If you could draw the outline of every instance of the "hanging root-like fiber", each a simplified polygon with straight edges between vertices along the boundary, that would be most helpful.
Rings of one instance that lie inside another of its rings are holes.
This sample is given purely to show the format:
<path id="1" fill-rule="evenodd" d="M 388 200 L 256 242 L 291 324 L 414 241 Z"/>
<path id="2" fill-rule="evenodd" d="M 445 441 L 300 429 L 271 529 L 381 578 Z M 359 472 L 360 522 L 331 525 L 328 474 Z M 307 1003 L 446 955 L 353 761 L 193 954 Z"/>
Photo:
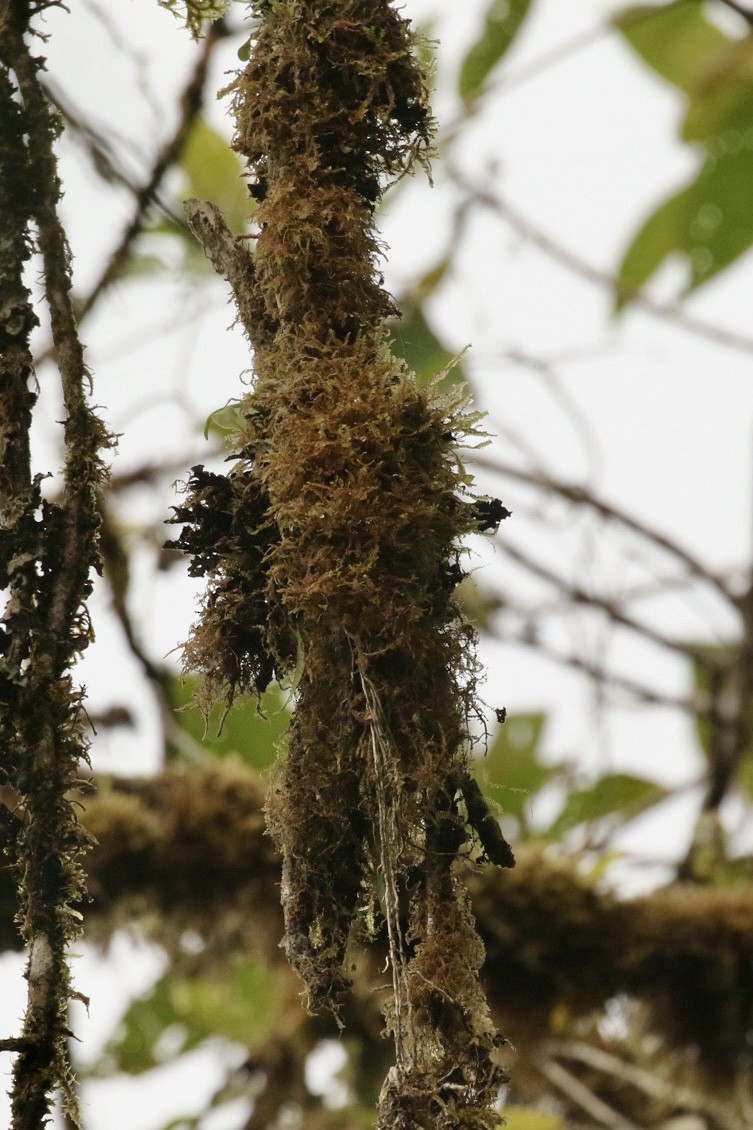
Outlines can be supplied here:
<path id="1" fill-rule="evenodd" d="M 412 52 L 408 24 L 386 0 L 277 0 L 256 4 L 249 64 L 233 85 L 237 149 L 246 160 L 255 209 L 254 253 L 227 239 L 217 209 L 193 200 L 186 208 L 194 232 L 231 284 L 254 352 L 255 386 L 241 407 L 246 423 L 236 442 L 242 459 L 224 482 L 196 468 L 175 520 L 188 523 L 177 544 L 194 554 L 194 569 L 211 580 L 202 618 L 189 640 L 188 659 L 231 696 L 238 690 L 259 690 L 273 672 L 297 685 L 295 720 L 267 799 L 268 825 L 284 859 L 282 892 L 288 956 L 307 987 L 310 1006 L 336 1009 L 348 984 L 346 951 L 364 903 L 377 901 L 388 937 L 393 993 L 387 1023 L 396 1043 L 396 1062 L 382 1094 L 380 1127 L 491 1127 L 502 1072 L 494 1056 L 498 1043 L 477 978 L 483 955 L 459 874 L 475 837 L 498 863 L 514 862 L 468 776 L 469 718 L 474 708 L 477 672 L 474 635 L 454 603 L 460 539 L 472 530 L 494 528 L 507 511 L 492 499 L 474 502 L 456 452 L 476 421 L 416 382 L 390 351 L 384 321 L 394 310 L 378 272 L 373 209 L 386 183 L 427 159 L 431 124 L 423 78 Z"/>

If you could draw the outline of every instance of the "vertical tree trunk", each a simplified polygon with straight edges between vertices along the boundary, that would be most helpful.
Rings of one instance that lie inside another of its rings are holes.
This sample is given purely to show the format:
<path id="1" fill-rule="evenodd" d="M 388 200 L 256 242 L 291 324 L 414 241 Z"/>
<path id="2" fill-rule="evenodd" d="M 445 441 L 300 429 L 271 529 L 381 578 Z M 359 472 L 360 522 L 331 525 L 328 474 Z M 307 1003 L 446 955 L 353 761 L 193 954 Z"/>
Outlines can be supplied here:
<path id="1" fill-rule="evenodd" d="M 53 1092 L 59 1090 L 74 1122 L 77 1118 L 67 1048 L 67 1010 L 72 991 L 66 955 L 67 943 L 79 934 L 77 910 L 84 888 L 80 862 L 87 840 L 66 794 L 77 781 L 79 762 L 87 753 L 80 693 L 72 685 L 69 667 L 91 638 L 84 602 L 91 590 L 90 570 L 97 565 L 98 489 L 102 479 L 101 450 L 109 444 L 108 435 L 85 401 L 88 378 L 72 312 L 68 249 L 56 210 L 60 189 L 52 144 L 59 125 L 45 98 L 37 73 L 42 61 L 32 56 L 25 43 L 27 13 L 22 5 L 0 0 L 0 456 L 0 587 L 9 594 L 0 630 L 0 784 L 16 799 L 14 863 L 18 873 L 20 896 L 19 925 L 29 952 L 27 1006 L 21 1038 L 4 1040 L 4 1047 L 17 1052 L 12 1095 L 12 1130 L 38 1130 L 47 1124 Z M 45 294 L 63 391 L 65 456 L 62 501 L 57 505 L 42 500 L 39 475 L 32 477 L 28 436 L 36 395 L 28 337 L 37 321 L 23 277 L 32 250 L 32 223 L 41 260 Z"/>

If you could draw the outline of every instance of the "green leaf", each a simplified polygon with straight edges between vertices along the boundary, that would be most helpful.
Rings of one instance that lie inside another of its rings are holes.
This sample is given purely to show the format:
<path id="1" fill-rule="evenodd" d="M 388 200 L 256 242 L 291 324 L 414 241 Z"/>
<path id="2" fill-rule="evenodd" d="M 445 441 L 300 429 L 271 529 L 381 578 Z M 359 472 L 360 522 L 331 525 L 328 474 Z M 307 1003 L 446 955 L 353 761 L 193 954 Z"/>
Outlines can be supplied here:
<path id="1" fill-rule="evenodd" d="M 689 93 L 694 92 L 700 78 L 720 50 L 733 42 L 704 16 L 702 0 L 678 0 L 674 3 L 655 5 L 635 5 L 622 10 L 614 18 L 615 25 L 643 61 L 668 82 Z"/>
<path id="2" fill-rule="evenodd" d="M 193 197 L 211 201 L 219 207 L 230 230 L 236 233 L 242 232 L 251 209 L 251 204 L 239 159 L 230 147 L 229 143 L 203 119 L 199 118 L 194 125 L 186 144 L 179 164 L 187 178 L 183 199 Z"/>
<path id="3" fill-rule="evenodd" d="M 618 309 L 630 300 L 631 292 L 640 288 L 671 253 L 678 252 L 687 262 L 689 280 L 684 293 L 689 293 L 708 281 L 742 255 L 753 243 L 753 150 L 747 148 L 708 157 L 695 181 L 663 203 L 645 223 L 634 238 L 619 269 L 618 282 L 623 291 L 617 302 Z"/>
<path id="4" fill-rule="evenodd" d="M 275 686 L 263 694 L 260 707 L 253 696 L 246 695 L 237 699 L 225 717 L 224 707 L 218 705 L 206 720 L 201 710 L 193 704 L 201 681 L 199 676 L 176 676 L 170 681 L 169 692 L 176 714 L 176 724 L 189 735 L 193 743 L 217 758 L 236 756 L 249 766 L 261 770 L 269 768 L 275 760 L 278 746 L 289 725 L 290 713 L 284 692 Z"/>
<path id="5" fill-rule="evenodd" d="M 531 0 L 492 0 L 487 10 L 482 36 L 471 46 L 462 63 L 458 81 L 459 95 L 467 102 L 479 97 L 490 73 L 511 46 L 529 10 Z"/>
<path id="6" fill-rule="evenodd" d="M 224 439 L 230 434 L 239 432 L 245 424 L 245 418 L 237 402 L 230 402 L 210 414 L 206 419 L 203 432 L 205 440 L 209 438 L 210 432 Z"/>
<path id="7" fill-rule="evenodd" d="M 608 817 L 615 817 L 618 824 L 623 824 L 647 809 L 661 802 L 668 795 L 668 791 L 654 781 L 624 773 L 604 775 L 587 788 L 572 790 L 567 797 L 563 810 L 545 834 L 546 838 L 556 840 L 575 828 Z"/>
<path id="8" fill-rule="evenodd" d="M 161 252 L 165 245 L 162 237 L 171 237 L 182 244 L 182 260 L 180 266 L 181 272 L 193 275 L 214 275 L 214 269 L 187 225 L 178 222 L 169 216 L 162 216 L 149 224 L 136 242 L 136 251 L 129 255 L 119 273 L 118 277 L 123 279 L 162 274 L 171 270 L 167 257 L 163 257 Z"/>
<path id="9" fill-rule="evenodd" d="M 626 252 L 617 274 L 618 291 L 615 304 L 618 311 L 624 307 L 673 252 L 681 252 L 683 242 L 682 233 L 686 223 L 686 214 L 690 205 L 688 189 L 684 189 L 661 204 L 637 232 Z"/>
<path id="10" fill-rule="evenodd" d="M 709 157 L 691 190 L 684 234 L 684 249 L 690 261 L 690 280 L 687 290 L 691 291 L 707 281 L 742 255 L 753 243 L 753 150 L 747 147 L 737 151 Z"/>
<path id="11" fill-rule="evenodd" d="M 753 200 L 750 187 L 753 170 L 753 37 L 731 40 L 705 18 L 700 0 L 679 0 L 659 7 L 646 5 L 628 8 L 617 17 L 617 25 L 637 52 L 659 74 L 689 94 L 689 105 L 682 132 L 685 141 L 701 143 L 706 153 L 697 178 L 661 204 L 634 236 L 620 268 L 617 308 L 624 306 L 671 254 L 676 253 L 687 263 L 686 295 L 699 287 L 737 260 L 753 243 Z"/>
<path id="12" fill-rule="evenodd" d="M 484 758 L 476 762 L 477 776 L 482 789 L 499 805 L 505 815 L 516 817 L 525 829 L 527 823 L 526 812 L 534 795 L 554 779 L 562 775 L 562 766 L 544 764 L 539 757 L 538 748 L 546 717 L 540 713 L 510 715 L 504 724 L 499 726 Z"/>
<path id="13" fill-rule="evenodd" d="M 501 597 L 494 591 L 480 584 L 476 576 L 467 575 L 454 593 L 455 599 L 462 611 L 465 618 L 477 629 L 482 631 L 489 630 L 493 619 L 504 603 Z"/>
<path id="14" fill-rule="evenodd" d="M 390 322 L 391 347 L 394 354 L 405 361 L 408 367 L 415 375 L 419 386 L 425 386 L 446 369 L 447 371 L 438 382 L 439 391 L 445 393 L 466 383 L 466 376 L 461 362 L 441 344 L 426 320 L 422 306 L 415 298 L 406 298 L 402 304 L 403 319 Z"/>
<path id="15" fill-rule="evenodd" d="M 121 281 L 130 278 L 142 278 L 162 274 L 168 269 L 165 261 L 155 254 L 141 254 L 133 251 L 126 259 L 118 274 L 118 279 Z"/>
<path id="16" fill-rule="evenodd" d="M 701 141 L 713 152 L 735 143 L 750 145 L 750 131 L 753 126 L 753 43 L 750 36 L 732 44 L 714 60 L 704 73 L 694 93 L 683 125 L 682 136 L 685 141 Z"/>
<path id="17" fill-rule="evenodd" d="M 175 1059 L 213 1036 L 252 1046 L 260 1044 L 271 1034 L 278 1022 L 286 977 L 260 961 L 238 960 L 228 967 L 219 967 L 192 977 L 169 970 L 147 995 L 132 1004 L 107 1048 L 104 1059 L 104 1070 L 138 1074 Z"/>

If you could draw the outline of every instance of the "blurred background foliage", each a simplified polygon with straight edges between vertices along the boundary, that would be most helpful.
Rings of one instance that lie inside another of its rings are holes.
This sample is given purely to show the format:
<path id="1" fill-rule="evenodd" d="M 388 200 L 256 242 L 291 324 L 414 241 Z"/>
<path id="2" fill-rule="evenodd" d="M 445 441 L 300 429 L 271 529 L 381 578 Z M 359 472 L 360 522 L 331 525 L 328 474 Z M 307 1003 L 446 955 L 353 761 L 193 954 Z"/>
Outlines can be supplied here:
<path id="1" fill-rule="evenodd" d="M 753 813 L 753 589 L 748 568 L 721 575 L 680 544 L 571 479 L 548 472 L 511 441 L 509 459 L 492 447 L 479 451 L 476 465 L 485 482 L 535 523 L 553 507 L 561 526 L 586 514 L 628 554 L 649 562 L 648 581 L 617 593 L 575 581 L 560 561 L 503 529 L 494 552 L 508 569 L 505 586 L 486 568 L 465 581 L 459 596 L 482 637 L 543 655 L 589 682 L 599 703 L 616 693 L 637 707 L 654 704 L 683 713 L 701 770 L 691 780 L 697 811 L 689 837 L 646 894 L 620 884 L 631 852 L 624 833 L 677 800 L 678 789 L 649 774 L 581 763 L 578 750 L 545 751 L 546 712 L 503 710 L 495 700 L 479 729 L 473 769 L 520 862 L 513 874 L 471 872 L 474 903 L 488 951 L 487 984 L 498 1023 L 514 1044 L 505 1052 L 512 1076 L 503 1112 L 510 1130 L 561 1130 L 591 1127 L 734 1130 L 753 1125 L 753 886 L 750 857 L 731 833 Z M 92 715 L 98 796 L 83 799 L 85 820 L 100 840 L 91 857 L 91 944 L 106 948 L 124 929 L 161 947 L 161 974 L 130 1000 L 100 1051 L 77 1056 L 83 1093 L 98 1080 L 157 1072 L 203 1048 L 221 1049 L 222 1082 L 201 1108 L 182 1111 L 162 1128 L 351 1128 L 372 1126 L 374 1102 L 390 1060 L 378 1013 L 383 941 L 375 907 L 375 943 L 353 956 L 355 990 L 341 1034 L 328 1019 L 302 1013 L 297 984 L 277 950 L 275 863 L 260 834 L 258 816 L 275 755 L 284 739 L 293 691 L 282 687 L 206 717 L 192 704 L 196 686 L 150 638 L 137 610 L 145 574 L 182 577 L 180 555 L 163 549 L 170 485 L 195 460 L 222 466 L 237 414 L 231 397 L 193 415 L 191 442 L 171 445 L 164 436 L 114 467 L 105 542 L 107 597 L 141 685 L 139 704 L 117 693 Z M 686 103 L 678 134 L 695 167 L 688 180 L 655 205 L 604 282 L 619 312 L 642 306 L 693 334 L 747 347 L 743 337 L 684 315 L 681 302 L 747 253 L 753 240 L 753 12 L 731 0 L 679 0 L 619 9 L 599 34 L 613 34 Z M 179 287 L 184 323 L 220 285 L 182 220 L 182 200 L 195 195 L 218 203 L 234 233 L 246 233 L 253 210 L 228 135 L 209 112 L 213 52 L 229 67 L 248 45 L 241 4 L 188 6 L 191 31 L 211 30 L 197 45 L 195 71 L 169 115 L 174 130 L 138 176 L 129 157 L 98 125 L 95 107 L 72 108 L 61 77 L 50 68 L 50 90 L 62 109 L 71 150 L 101 191 L 127 196 L 133 219 L 93 284 L 79 288 L 82 319 L 108 304 L 113 287 L 147 279 Z M 537 8 L 537 0 L 482 0 L 474 39 L 450 69 L 439 55 L 436 92 L 455 106 L 456 116 L 439 131 L 437 168 L 454 194 L 431 261 L 396 298 L 404 317 L 392 327 L 393 348 L 423 383 L 437 379 L 442 391 L 474 390 L 468 364 L 436 317 L 436 299 L 458 268 L 472 221 L 479 212 L 544 246 L 547 241 L 485 184 L 461 174 L 463 141 L 505 83 L 507 56 Z M 613 666 L 608 657 L 561 644 L 549 621 L 568 616 L 590 617 L 686 663 L 687 689 L 675 695 Z M 728 640 L 679 638 L 639 611 L 647 592 L 705 592 L 725 610 Z M 144 731 L 136 712 L 144 708 L 161 751 L 151 775 L 133 777 L 108 752 L 115 733 L 126 746 Z M 685 277 L 667 303 L 645 289 L 670 257 Z M 144 62 L 97 5 L 84 3 L 138 73 Z M 577 274 L 589 268 L 555 246 L 551 253 Z M 134 433 L 150 401 L 132 411 Z M 510 581 L 523 577 L 520 598 Z M 251 801 L 255 823 L 243 820 Z"/>

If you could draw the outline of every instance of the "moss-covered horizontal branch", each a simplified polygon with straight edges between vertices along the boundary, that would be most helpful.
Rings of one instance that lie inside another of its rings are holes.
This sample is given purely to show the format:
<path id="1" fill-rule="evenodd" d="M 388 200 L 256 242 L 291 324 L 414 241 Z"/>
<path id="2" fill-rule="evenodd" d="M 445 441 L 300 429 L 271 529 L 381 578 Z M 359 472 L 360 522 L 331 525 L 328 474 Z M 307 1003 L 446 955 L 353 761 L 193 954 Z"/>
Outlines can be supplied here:
<path id="1" fill-rule="evenodd" d="M 708 1055 L 742 1049 L 751 1020 L 750 987 L 753 982 L 753 883 L 722 889 L 675 885 L 638 899 L 621 900 L 581 877 L 576 860 L 553 856 L 548 850 L 522 846 L 518 850 L 518 865 L 512 872 L 486 868 L 471 876 L 470 887 L 479 929 L 488 951 L 483 974 L 495 1013 L 501 1015 L 517 1045 L 547 1030 L 552 1012 L 563 1005 L 572 1017 L 596 1010 L 621 993 L 650 1003 L 656 1025 L 670 1044 L 698 1044 Z M 262 780 L 238 765 L 219 764 L 187 770 L 175 768 L 148 780 L 99 781 L 98 793 L 81 797 L 83 824 L 99 841 L 87 860 L 92 904 L 87 914 L 94 936 L 102 936 L 140 911 L 163 914 L 165 934 L 190 926 L 207 937 L 255 937 L 269 961 L 282 961 L 278 945 L 283 929 L 278 897 L 281 864 L 264 829 Z M 20 945 L 12 927 L 13 899 L 10 875 L 0 876 L 0 945 L 6 949 Z"/>

